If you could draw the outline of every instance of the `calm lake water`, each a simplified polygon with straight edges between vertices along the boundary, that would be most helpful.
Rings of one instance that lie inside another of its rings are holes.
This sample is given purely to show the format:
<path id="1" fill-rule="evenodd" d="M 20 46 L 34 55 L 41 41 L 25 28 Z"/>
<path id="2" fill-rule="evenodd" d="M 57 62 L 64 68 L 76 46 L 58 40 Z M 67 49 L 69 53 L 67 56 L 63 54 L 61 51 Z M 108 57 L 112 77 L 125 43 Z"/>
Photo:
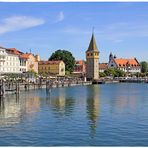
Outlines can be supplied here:
<path id="1" fill-rule="evenodd" d="M 27 92 L 23 92 L 18 98 L 16 95 L 7 95 L 5 99 L 0 99 L 0 146 L 148 146 L 148 84 L 106 84 L 102 85 L 83 86 L 64 88 L 57 88 L 52 90 L 50 95 L 46 93 L 46 89 L 38 90 L 32 90 Z"/>

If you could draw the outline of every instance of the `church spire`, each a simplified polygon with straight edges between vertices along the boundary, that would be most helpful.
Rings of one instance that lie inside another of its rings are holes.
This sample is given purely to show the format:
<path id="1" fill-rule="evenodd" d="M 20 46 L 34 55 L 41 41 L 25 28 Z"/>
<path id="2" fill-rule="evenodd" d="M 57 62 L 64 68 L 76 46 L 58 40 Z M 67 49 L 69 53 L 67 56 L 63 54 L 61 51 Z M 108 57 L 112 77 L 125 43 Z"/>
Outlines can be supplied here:
<path id="1" fill-rule="evenodd" d="M 92 32 L 92 35 L 91 40 L 89 44 L 89 46 L 86 52 L 86 74 L 87 80 L 98 80 L 99 76 L 99 52 L 97 47 L 96 42 L 94 35 L 94 32 Z"/>
<path id="2" fill-rule="evenodd" d="M 93 30 L 91 40 L 87 51 L 98 51 L 97 44 L 96 46 L 96 41 L 94 35 L 94 27 Z"/>

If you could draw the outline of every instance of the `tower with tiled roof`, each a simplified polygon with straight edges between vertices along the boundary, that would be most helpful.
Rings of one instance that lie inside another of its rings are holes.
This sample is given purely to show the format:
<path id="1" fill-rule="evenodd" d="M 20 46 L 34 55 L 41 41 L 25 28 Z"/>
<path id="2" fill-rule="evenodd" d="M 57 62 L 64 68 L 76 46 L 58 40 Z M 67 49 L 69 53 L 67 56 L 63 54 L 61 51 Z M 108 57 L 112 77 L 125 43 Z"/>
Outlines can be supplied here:
<path id="1" fill-rule="evenodd" d="M 88 80 L 97 80 L 99 77 L 99 65 L 98 67 L 99 59 L 99 51 L 97 47 L 96 41 L 94 35 L 94 33 L 92 33 L 92 35 L 90 43 L 88 48 L 86 52 L 86 76 Z"/>

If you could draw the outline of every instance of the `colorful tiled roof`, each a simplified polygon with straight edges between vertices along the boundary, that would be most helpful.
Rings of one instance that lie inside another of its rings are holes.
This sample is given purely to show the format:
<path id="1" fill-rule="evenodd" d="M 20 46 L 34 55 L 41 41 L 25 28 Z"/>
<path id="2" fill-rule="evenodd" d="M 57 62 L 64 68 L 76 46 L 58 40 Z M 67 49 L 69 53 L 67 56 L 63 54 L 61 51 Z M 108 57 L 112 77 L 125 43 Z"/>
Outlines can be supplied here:
<path id="1" fill-rule="evenodd" d="M 84 65 L 85 63 L 85 61 L 81 60 L 79 60 L 74 63 L 77 65 Z"/>
<path id="2" fill-rule="evenodd" d="M 12 54 L 19 55 L 22 53 L 14 48 L 7 48 L 6 51 Z"/>
<path id="3" fill-rule="evenodd" d="M 140 66 L 140 65 L 136 58 L 132 59 L 127 59 L 119 58 L 115 58 L 114 60 L 117 65 L 117 66 L 122 67 L 128 66 L 135 67 Z"/>
<path id="4" fill-rule="evenodd" d="M 63 61 L 62 60 L 58 60 L 56 61 L 39 61 L 38 64 L 41 65 L 56 64 L 61 64 L 59 63 Z"/>
<path id="5" fill-rule="evenodd" d="M 19 55 L 19 57 L 23 59 L 28 59 L 30 57 L 28 57 L 24 54 Z"/>
<path id="6" fill-rule="evenodd" d="M 20 55 L 21 58 L 25 58 L 28 59 L 31 54 L 32 56 L 32 53 L 28 53 Z"/>
<path id="7" fill-rule="evenodd" d="M 104 69 L 104 70 L 108 68 L 108 63 L 99 63 L 99 69 Z"/>
<path id="8" fill-rule="evenodd" d="M 0 48 L 2 48 L 6 50 L 6 52 L 12 54 L 17 55 L 21 58 L 26 59 L 28 59 L 30 55 L 31 55 L 35 56 L 31 53 L 24 53 L 20 51 L 15 48 L 5 48 L 0 46 Z"/>

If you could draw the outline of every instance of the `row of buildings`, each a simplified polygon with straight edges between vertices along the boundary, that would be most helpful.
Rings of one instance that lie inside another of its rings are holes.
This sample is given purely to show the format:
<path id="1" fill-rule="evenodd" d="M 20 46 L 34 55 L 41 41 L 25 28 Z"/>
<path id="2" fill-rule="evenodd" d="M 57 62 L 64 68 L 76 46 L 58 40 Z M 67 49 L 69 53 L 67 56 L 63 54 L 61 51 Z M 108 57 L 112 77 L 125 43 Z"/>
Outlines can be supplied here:
<path id="1" fill-rule="evenodd" d="M 36 73 L 38 70 L 38 61 L 40 60 L 38 55 L 34 56 L 33 54 L 29 53 L 24 53 L 14 48 L 8 48 L 0 47 L 0 72 L 3 73 L 21 73 L 26 72 L 32 70 L 34 70 Z"/>
<path id="2" fill-rule="evenodd" d="M 140 64 L 136 58 L 126 59 L 128 58 L 117 58 L 114 54 L 114 57 L 112 53 L 110 53 L 109 58 L 109 59 L 108 63 L 99 63 L 99 53 L 100 53 L 97 47 L 96 41 L 93 32 L 90 43 L 86 52 L 86 61 L 80 60 L 81 61 L 76 61 L 75 68 L 73 74 L 77 75 L 81 75 L 82 76 L 86 75 L 87 79 L 90 80 L 94 80 L 99 78 L 99 72 L 104 72 L 106 69 L 111 68 L 116 68 L 121 70 L 127 73 L 134 73 L 141 72 L 141 68 Z"/>
<path id="3" fill-rule="evenodd" d="M 63 76 L 65 75 L 65 65 L 63 61 L 41 61 L 40 57 L 39 55 L 35 55 L 31 53 L 23 53 L 23 52 L 18 50 L 15 48 L 8 48 L 0 47 L 0 74 L 15 73 L 17 74 L 22 73 L 29 72 L 27 71 L 32 71 L 38 73 L 46 73 L 55 74 Z"/>
<path id="4" fill-rule="evenodd" d="M 33 71 L 40 74 L 46 73 L 45 74 L 64 76 L 65 74 L 65 63 L 62 61 L 43 61 L 41 60 L 39 55 L 35 55 L 31 53 L 24 53 L 14 48 L 8 48 L 0 47 L 0 73 L 5 73 L 3 74 L 10 73 L 24 73 L 29 71 Z M 137 59 L 135 58 L 130 59 L 118 58 L 111 53 L 110 54 L 108 63 L 99 63 L 99 53 L 100 53 L 97 47 L 96 41 L 93 33 L 87 50 L 86 53 L 86 61 L 80 60 L 81 61 L 76 61 L 74 70 L 73 74 L 77 75 L 86 76 L 88 80 L 97 79 L 99 78 L 99 72 L 105 72 L 103 71 L 109 68 L 117 68 L 124 71 L 124 72 L 133 73 L 141 72 L 141 68 L 139 63 Z"/>
<path id="5" fill-rule="evenodd" d="M 109 59 L 108 63 L 98 63 L 98 70 L 99 72 L 103 72 L 109 68 L 117 68 L 124 71 L 125 72 L 134 73 L 141 72 L 141 69 L 140 64 L 136 58 L 132 58 L 130 59 L 124 58 L 110 57 L 110 61 Z M 73 74 L 78 75 L 85 75 L 86 73 L 86 61 L 82 60 L 77 60 L 75 66 L 75 68 Z M 112 55 L 112 54 L 113 53 L 109 54 Z"/>

